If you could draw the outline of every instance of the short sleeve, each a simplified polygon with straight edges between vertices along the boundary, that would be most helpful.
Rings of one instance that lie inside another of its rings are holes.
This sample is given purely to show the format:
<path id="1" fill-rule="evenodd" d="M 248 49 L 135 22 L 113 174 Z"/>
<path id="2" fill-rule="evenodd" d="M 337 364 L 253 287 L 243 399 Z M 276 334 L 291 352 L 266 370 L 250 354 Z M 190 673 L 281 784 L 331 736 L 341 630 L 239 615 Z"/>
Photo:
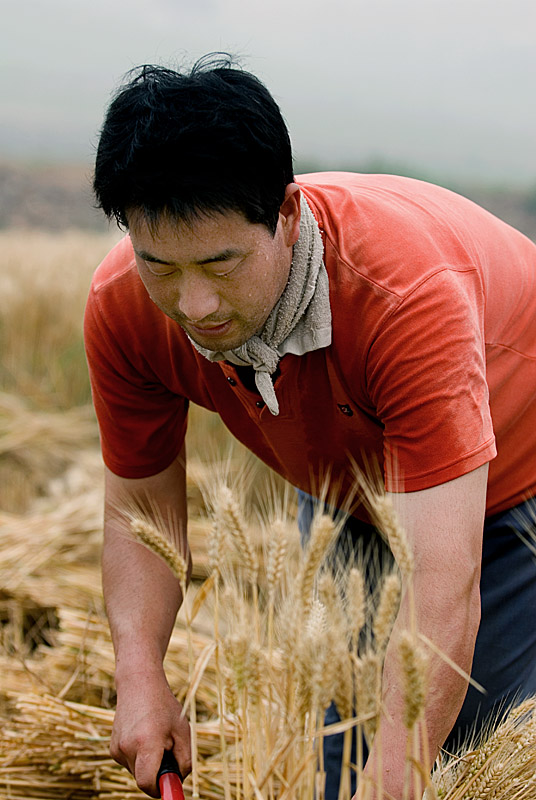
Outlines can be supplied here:
<path id="1" fill-rule="evenodd" d="M 468 269 L 440 269 L 417 286 L 397 303 L 378 328 L 368 354 L 366 374 L 368 391 L 384 431 L 384 457 L 387 488 L 392 491 L 417 491 L 454 479 L 486 463 L 497 454 L 490 411 L 486 371 L 483 323 L 483 292 L 476 270 Z"/>
<path id="2" fill-rule="evenodd" d="M 92 288 L 87 303 L 84 322 L 85 344 L 94 404 L 99 425 L 103 458 L 110 470 L 121 477 L 140 478 L 158 473 L 170 465 L 180 452 L 186 431 L 188 403 L 187 399 L 174 393 L 160 381 L 151 369 L 150 361 L 140 349 L 138 341 L 140 323 L 136 324 L 136 297 L 123 297 L 122 306 L 130 310 L 127 318 L 113 302 L 104 309 L 98 293 Z M 149 341 L 152 333 L 149 329 L 147 333 Z"/>

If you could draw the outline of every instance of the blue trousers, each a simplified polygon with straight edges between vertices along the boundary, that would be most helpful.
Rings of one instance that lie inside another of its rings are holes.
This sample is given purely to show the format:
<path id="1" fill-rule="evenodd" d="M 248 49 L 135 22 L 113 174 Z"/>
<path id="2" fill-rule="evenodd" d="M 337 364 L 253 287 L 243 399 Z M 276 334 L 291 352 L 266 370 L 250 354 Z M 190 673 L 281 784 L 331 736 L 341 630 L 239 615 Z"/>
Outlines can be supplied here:
<path id="1" fill-rule="evenodd" d="M 500 713 L 501 709 L 536 692 L 536 559 L 520 536 L 528 539 L 527 529 L 531 527 L 536 535 L 536 500 L 531 499 L 520 506 L 486 519 L 484 529 L 481 581 L 480 585 L 482 616 L 474 653 L 472 677 L 486 689 L 485 696 L 470 685 L 458 718 L 444 745 L 447 750 L 454 750 L 469 732 L 477 731 L 489 717 Z M 344 561 L 355 553 L 369 554 L 380 567 L 387 566 L 392 557 L 382 539 L 373 527 L 350 517 L 344 525 L 337 548 Z M 324 756 L 326 775 L 326 800 L 337 800 L 342 756 L 343 735 L 333 735 L 325 739 Z M 299 491 L 298 522 L 303 542 L 307 538 L 318 501 Z M 333 704 L 326 713 L 326 725 L 339 720 L 336 709 Z M 369 591 L 374 590 L 373 581 L 377 571 L 374 567 L 366 577 Z M 352 793 L 356 788 L 354 775 Z"/>

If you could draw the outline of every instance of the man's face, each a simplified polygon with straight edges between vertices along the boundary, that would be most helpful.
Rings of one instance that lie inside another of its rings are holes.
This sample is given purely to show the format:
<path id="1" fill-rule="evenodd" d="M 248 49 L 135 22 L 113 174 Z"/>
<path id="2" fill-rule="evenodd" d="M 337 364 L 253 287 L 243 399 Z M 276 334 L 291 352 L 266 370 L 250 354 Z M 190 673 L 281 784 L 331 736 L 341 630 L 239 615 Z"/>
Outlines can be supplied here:
<path id="1" fill-rule="evenodd" d="M 197 218 L 190 224 L 184 224 L 164 215 L 152 232 L 141 214 L 129 214 L 129 228 L 139 274 L 152 300 L 167 316 L 176 321 L 197 344 L 210 350 L 230 350 L 242 344 L 260 330 L 286 286 L 292 258 L 292 247 L 299 234 L 299 193 L 296 211 L 288 215 L 281 213 L 274 237 L 264 225 L 249 223 L 240 213 L 230 212 Z"/>

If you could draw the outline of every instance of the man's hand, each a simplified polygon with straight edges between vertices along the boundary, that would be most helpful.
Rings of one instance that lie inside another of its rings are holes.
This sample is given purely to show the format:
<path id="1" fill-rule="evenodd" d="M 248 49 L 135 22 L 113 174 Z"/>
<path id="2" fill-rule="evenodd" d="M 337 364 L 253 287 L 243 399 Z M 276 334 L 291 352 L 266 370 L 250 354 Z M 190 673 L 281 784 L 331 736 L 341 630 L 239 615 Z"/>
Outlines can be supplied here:
<path id="1" fill-rule="evenodd" d="M 181 707 L 173 695 L 164 676 L 158 677 L 130 673 L 123 685 L 118 679 L 118 701 L 111 741 L 110 750 L 112 757 L 132 773 L 139 788 L 150 796 L 156 798 L 160 796 L 156 781 L 158 771 L 164 750 L 172 750 L 184 778 L 191 770 L 190 725 L 183 715 Z"/>

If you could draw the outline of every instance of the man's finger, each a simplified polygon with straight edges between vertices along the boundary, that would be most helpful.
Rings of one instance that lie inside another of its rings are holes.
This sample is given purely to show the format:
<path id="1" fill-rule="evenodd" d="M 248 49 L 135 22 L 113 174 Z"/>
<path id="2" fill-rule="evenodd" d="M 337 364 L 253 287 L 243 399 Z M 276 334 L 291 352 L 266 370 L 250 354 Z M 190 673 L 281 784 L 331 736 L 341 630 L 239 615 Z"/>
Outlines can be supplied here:
<path id="1" fill-rule="evenodd" d="M 162 752 L 152 749 L 149 751 L 138 751 L 136 756 L 133 774 L 137 784 L 140 789 L 151 797 L 158 798 L 160 795 L 157 785 L 157 775 L 161 762 Z"/>

